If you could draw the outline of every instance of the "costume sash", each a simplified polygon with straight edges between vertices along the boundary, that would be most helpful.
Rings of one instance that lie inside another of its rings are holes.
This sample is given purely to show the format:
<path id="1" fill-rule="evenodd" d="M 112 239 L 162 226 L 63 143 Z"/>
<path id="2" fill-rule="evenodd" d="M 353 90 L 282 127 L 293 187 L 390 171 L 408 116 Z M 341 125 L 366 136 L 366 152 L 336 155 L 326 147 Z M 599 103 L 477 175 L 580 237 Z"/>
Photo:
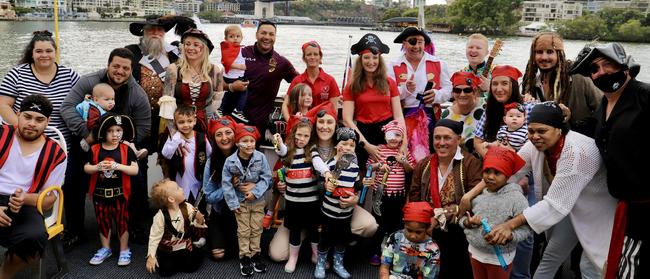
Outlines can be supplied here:
<path id="1" fill-rule="evenodd" d="M 618 274 L 620 261 L 621 259 L 627 225 L 627 202 L 623 201 L 619 201 L 616 208 L 612 233 L 607 260 L 606 262 L 605 279 L 616 279 Z"/>
<path id="2" fill-rule="evenodd" d="M 441 89 L 440 79 L 440 75 L 441 69 L 440 62 L 434 61 L 430 61 L 426 60 L 425 63 L 427 77 L 427 81 L 433 81 L 433 89 L 437 89 L 437 90 Z M 403 85 L 409 78 L 408 73 L 408 69 L 406 63 L 402 63 L 399 65 L 393 66 L 394 73 L 397 81 L 398 85 L 399 86 Z"/>
<path id="3" fill-rule="evenodd" d="M 440 188 L 438 178 L 438 156 L 434 153 L 431 157 L 429 167 L 430 165 L 430 178 L 429 182 L 430 194 L 431 200 L 434 208 L 442 208 L 441 201 L 440 192 Z"/>

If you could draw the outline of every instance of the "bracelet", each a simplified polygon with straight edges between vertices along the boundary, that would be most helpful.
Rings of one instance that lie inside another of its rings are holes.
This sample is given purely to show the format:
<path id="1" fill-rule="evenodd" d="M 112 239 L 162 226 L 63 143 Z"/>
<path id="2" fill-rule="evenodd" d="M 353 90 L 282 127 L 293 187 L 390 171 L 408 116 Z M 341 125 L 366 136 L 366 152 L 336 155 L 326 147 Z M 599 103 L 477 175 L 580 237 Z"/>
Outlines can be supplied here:
<path id="1" fill-rule="evenodd" d="M 228 91 L 232 92 L 232 91 L 231 87 L 232 83 L 229 83 L 228 86 Z"/>
<path id="2" fill-rule="evenodd" d="M 97 164 L 97 170 L 98 172 L 101 171 L 101 164 Z"/>

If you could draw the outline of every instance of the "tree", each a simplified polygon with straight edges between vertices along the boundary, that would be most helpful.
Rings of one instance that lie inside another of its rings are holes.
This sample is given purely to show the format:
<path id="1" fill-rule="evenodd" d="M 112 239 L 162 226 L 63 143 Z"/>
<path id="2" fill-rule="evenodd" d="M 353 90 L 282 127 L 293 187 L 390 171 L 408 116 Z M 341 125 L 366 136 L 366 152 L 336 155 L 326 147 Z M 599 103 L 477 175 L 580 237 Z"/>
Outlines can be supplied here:
<path id="1" fill-rule="evenodd" d="M 619 26 L 617 34 L 619 39 L 626 41 L 641 42 L 646 42 L 649 40 L 650 32 L 650 27 L 642 26 L 640 20 L 634 19 L 629 21 Z"/>
<path id="2" fill-rule="evenodd" d="M 215 11 L 217 10 L 213 11 L 205 11 L 199 12 L 197 16 L 202 19 L 205 19 L 210 21 L 211 22 L 217 22 L 221 20 L 222 14 L 220 11 Z"/>
<path id="3" fill-rule="evenodd" d="M 567 39 L 571 39 L 592 40 L 598 37 L 602 39 L 608 38 L 610 32 L 609 31 L 606 22 L 596 14 L 591 14 L 578 17 L 572 20 L 561 21 L 555 25 L 557 32 Z"/>
<path id="4" fill-rule="evenodd" d="M 410 8 L 412 9 L 408 9 L 403 12 L 402 12 L 401 16 L 404 17 L 418 17 L 419 9 L 417 8 Z"/>
<path id="5" fill-rule="evenodd" d="M 388 19 L 401 16 L 402 13 L 400 9 L 398 8 L 389 8 L 385 10 L 381 18 L 382 18 L 382 21 L 384 21 Z"/>
<path id="6" fill-rule="evenodd" d="M 599 17 L 603 19 L 607 26 L 610 31 L 616 31 L 619 26 L 626 23 L 631 20 L 645 20 L 644 14 L 637 10 L 632 9 L 610 8 L 605 8 L 598 12 Z"/>
<path id="7" fill-rule="evenodd" d="M 511 34 L 515 32 L 519 21 L 521 17 L 519 11 L 523 0 L 457 0 L 447 7 L 447 14 L 454 25 L 459 31 L 470 32 L 482 32 L 488 34 Z"/>

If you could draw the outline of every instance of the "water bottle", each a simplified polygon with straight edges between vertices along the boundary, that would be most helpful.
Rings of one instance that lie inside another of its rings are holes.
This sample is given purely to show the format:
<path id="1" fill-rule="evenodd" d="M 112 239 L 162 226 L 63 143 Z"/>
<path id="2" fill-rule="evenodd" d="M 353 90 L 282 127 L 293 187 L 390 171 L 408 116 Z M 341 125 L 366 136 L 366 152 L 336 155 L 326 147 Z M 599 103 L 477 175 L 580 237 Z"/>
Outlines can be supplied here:
<path id="1" fill-rule="evenodd" d="M 270 229 L 273 218 L 273 211 L 271 210 L 267 210 L 267 211 L 264 217 L 263 216 L 263 221 L 262 225 L 264 229 Z"/>

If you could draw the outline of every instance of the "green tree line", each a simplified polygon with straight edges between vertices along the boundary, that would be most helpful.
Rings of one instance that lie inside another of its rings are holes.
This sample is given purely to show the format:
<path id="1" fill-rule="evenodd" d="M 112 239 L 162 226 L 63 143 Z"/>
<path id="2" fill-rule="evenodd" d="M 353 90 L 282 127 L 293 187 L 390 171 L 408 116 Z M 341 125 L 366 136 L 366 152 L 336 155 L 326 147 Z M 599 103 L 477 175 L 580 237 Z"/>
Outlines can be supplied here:
<path id="1" fill-rule="evenodd" d="M 606 41 L 650 42 L 650 14 L 646 15 L 637 10 L 614 8 L 605 8 L 598 12 L 585 14 L 573 20 L 560 21 L 556 26 L 556 30 L 564 37 L 570 39 L 592 40 L 596 38 Z"/>

